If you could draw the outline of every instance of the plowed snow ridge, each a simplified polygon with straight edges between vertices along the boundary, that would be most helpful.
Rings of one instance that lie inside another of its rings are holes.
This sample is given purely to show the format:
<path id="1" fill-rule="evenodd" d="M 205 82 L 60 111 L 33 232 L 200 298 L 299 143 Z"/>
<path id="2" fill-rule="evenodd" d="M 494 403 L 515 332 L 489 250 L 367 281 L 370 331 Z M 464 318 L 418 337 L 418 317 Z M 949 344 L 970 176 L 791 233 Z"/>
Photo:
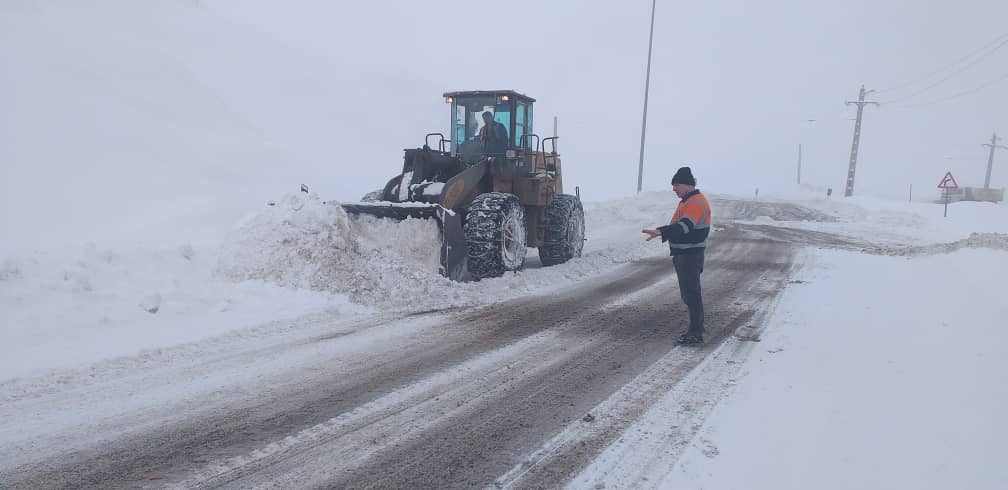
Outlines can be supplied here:
<path id="1" fill-rule="evenodd" d="M 913 256 L 945 254 L 966 248 L 984 248 L 1008 251 L 1008 234 L 1000 233 L 971 233 L 969 237 L 952 242 L 933 244 L 921 246 L 883 247 L 871 250 L 874 254 L 897 256 Z"/>
<path id="2" fill-rule="evenodd" d="M 617 247 L 605 239 L 597 240 L 593 249 L 586 249 L 584 256 L 561 265 L 547 268 L 528 267 L 519 274 L 506 274 L 502 277 L 467 283 L 453 282 L 439 275 L 440 234 L 436 222 L 422 219 L 391 220 L 368 217 L 351 217 L 335 202 L 323 202 L 314 194 L 290 194 L 276 204 L 244 220 L 226 238 L 221 247 L 216 273 L 219 278 L 235 282 L 259 280 L 287 287 L 346 294 L 354 303 L 386 309 L 414 311 L 480 305 L 508 299 L 545 287 L 563 284 L 597 274 L 619 263 L 664 253 L 663 247 L 640 240 L 627 245 L 627 237 L 637 238 L 641 225 L 630 221 L 627 230 L 618 232 Z M 588 215 L 588 229 L 596 230 L 606 229 L 607 214 L 602 213 L 594 219 Z"/>

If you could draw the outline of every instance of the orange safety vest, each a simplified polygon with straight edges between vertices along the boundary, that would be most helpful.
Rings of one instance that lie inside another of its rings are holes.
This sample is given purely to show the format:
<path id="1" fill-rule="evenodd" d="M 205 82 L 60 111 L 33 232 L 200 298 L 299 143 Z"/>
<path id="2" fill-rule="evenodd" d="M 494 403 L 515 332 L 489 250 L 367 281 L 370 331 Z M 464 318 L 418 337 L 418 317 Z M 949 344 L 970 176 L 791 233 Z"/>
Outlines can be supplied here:
<path id="1" fill-rule="evenodd" d="M 708 200 L 699 190 L 695 190 L 682 198 L 672 218 L 669 228 L 680 227 L 683 233 L 663 233 L 663 238 L 669 242 L 672 253 L 683 252 L 693 249 L 697 249 L 706 247 L 712 219 L 711 209 Z"/>

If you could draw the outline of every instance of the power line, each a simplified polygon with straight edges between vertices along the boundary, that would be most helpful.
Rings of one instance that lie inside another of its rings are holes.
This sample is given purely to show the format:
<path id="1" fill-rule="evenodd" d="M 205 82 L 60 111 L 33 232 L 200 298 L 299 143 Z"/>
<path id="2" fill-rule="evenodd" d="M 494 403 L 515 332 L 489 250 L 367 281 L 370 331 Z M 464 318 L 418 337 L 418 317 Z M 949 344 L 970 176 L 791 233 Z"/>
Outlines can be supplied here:
<path id="1" fill-rule="evenodd" d="M 977 54 L 982 52 L 997 44 L 1008 37 L 1008 32 L 998 36 L 991 41 L 981 47 L 958 59 L 952 63 L 929 73 L 916 79 L 902 83 L 889 88 L 877 91 L 877 93 L 884 93 L 898 90 L 921 83 L 942 72 L 947 69 L 952 68 Z"/>
<path id="2" fill-rule="evenodd" d="M 1005 38 L 992 49 L 983 55 L 975 59 L 958 69 L 950 73 L 944 77 L 907 96 L 884 102 L 889 103 L 898 102 L 913 98 L 924 93 L 938 85 L 948 80 L 954 76 L 960 73 L 982 61 L 987 57 L 994 53 L 1002 47 L 1008 44 L 1008 38 Z"/>
<path id="3" fill-rule="evenodd" d="M 1007 74 L 968 90 L 957 93 L 947 97 L 922 103 L 888 106 L 892 108 L 901 109 L 924 107 L 941 103 L 958 98 L 968 96 L 987 88 L 1000 82 L 1008 80 L 1008 74 Z"/>

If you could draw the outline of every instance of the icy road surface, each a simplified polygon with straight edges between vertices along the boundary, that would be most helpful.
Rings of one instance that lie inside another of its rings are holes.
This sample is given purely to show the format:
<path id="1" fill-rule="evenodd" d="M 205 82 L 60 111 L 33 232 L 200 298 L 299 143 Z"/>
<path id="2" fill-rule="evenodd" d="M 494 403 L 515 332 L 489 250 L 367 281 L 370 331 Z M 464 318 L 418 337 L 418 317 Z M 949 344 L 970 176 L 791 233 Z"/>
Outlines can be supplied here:
<path id="1" fill-rule="evenodd" d="M 190 348 L 205 351 L 160 366 L 158 362 L 117 370 L 114 364 L 82 371 L 61 385 L 14 382 L 2 387 L 0 406 L 0 482 L 4 488 L 177 486 L 189 488 L 307 487 L 410 487 L 557 486 L 569 480 L 638 416 L 712 355 L 728 368 L 734 358 L 742 359 L 788 277 L 802 235 L 811 245 L 839 240 L 819 232 L 790 232 L 787 242 L 770 239 L 764 227 L 739 225 L 720 230 L 708 253 L 704 278 L 709 343 L 703 350 L 672 345 L 686 318 L 669 257 L 646 258 L 548 295 L 526 297 L 483 307 L 339 323 L 320 317 L 303 319 L 295 335 L 270 332 L 238 339 L 232 345 L 208 344 Z"/>

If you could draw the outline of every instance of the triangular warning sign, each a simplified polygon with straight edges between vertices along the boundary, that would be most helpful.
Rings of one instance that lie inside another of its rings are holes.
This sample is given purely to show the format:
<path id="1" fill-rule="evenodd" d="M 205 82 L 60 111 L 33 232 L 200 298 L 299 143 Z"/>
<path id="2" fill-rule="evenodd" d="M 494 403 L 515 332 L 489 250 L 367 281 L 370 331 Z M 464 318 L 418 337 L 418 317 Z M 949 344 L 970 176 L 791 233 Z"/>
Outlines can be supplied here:
<path id="1" fill-rule="evenodd" d="M 952 172 L 947 172 L 940 182 L 937 187 L 940 189 L 957 189 L 958 187 L 957 183 L 951 173 Z"/>

